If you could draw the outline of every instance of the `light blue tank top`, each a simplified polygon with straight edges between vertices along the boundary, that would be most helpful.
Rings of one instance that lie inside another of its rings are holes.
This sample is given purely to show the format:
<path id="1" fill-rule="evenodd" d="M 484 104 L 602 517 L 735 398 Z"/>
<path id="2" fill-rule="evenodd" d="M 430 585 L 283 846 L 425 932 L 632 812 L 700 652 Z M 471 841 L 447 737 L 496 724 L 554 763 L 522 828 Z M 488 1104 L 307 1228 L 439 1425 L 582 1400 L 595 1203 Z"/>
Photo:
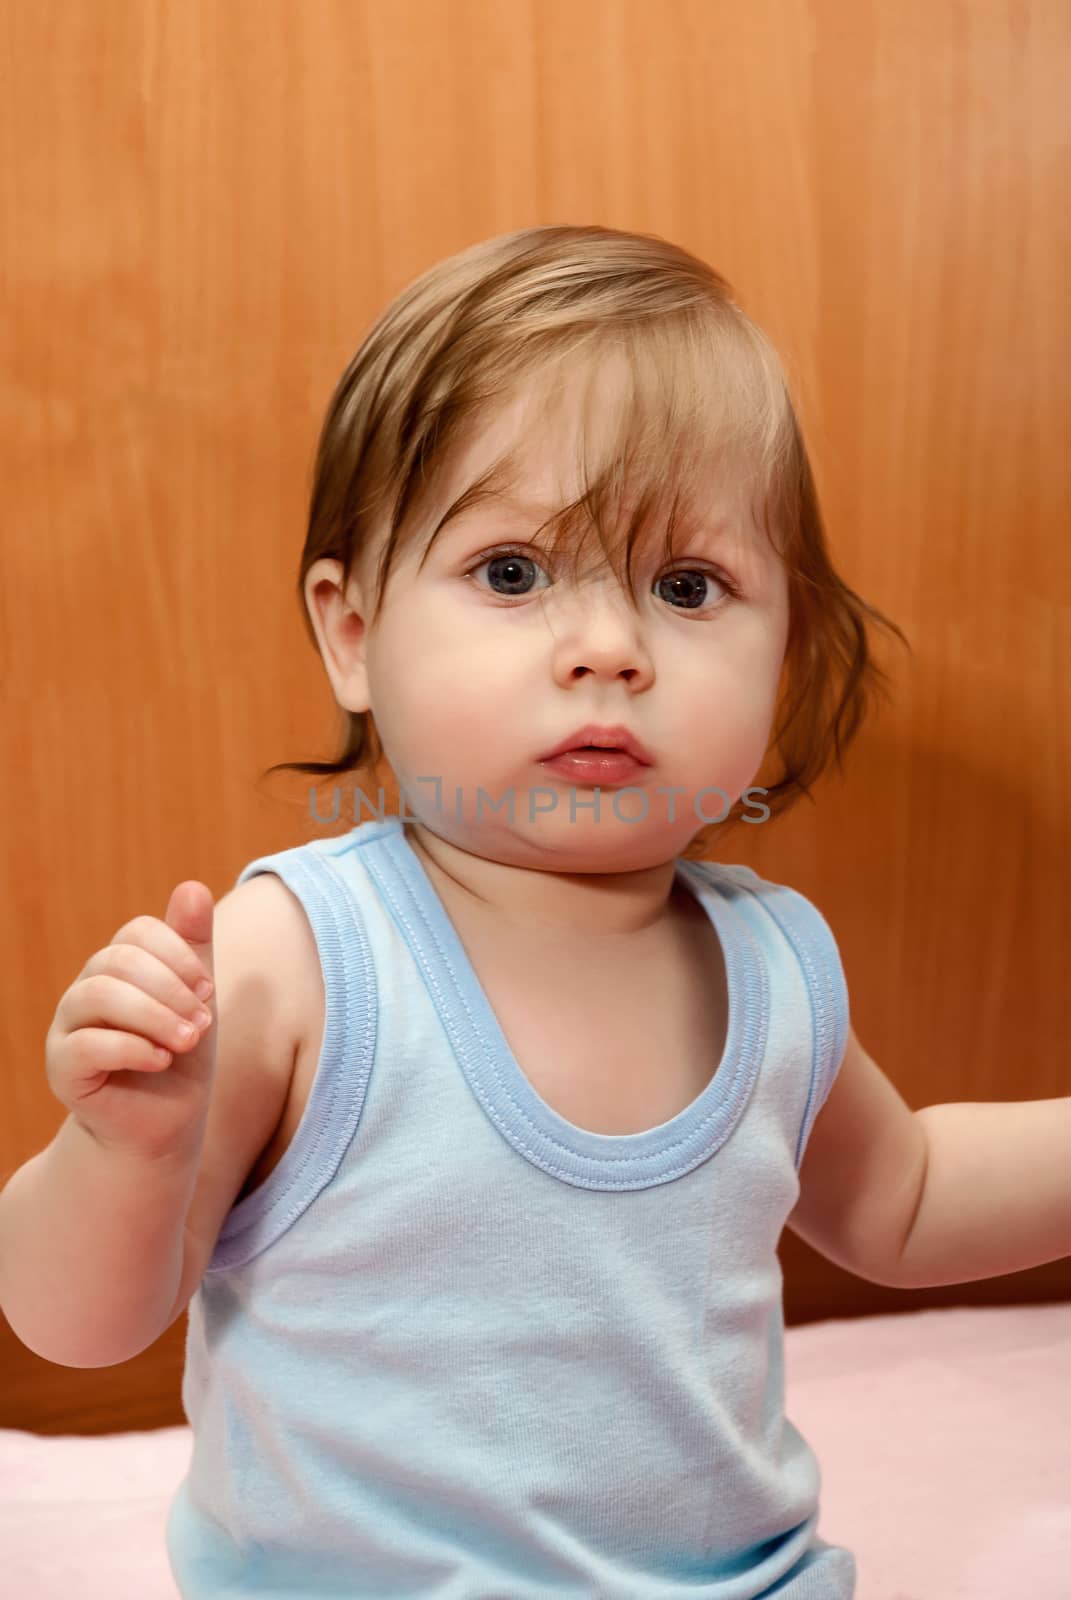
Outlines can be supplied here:
<path id="1" fill-rule="evenodd" d="M 322 960 L 326 1007 L 322 1048 L 302 1121 L 276 1168 L 230 1210 L 189 1313 L 182 1401 L 193 1432 L 192 1463 L 168 1510 L 167 1553 L 183 1600 L 347 1597 L 351 1600 L 759 1600 L 850 1600 L 855 1591 L 855 1556 L 817 1535 L 820 1471 L 812 1450 L 784 1414 L 782 1276 L 775 1247 L 799 1193 L 799 1160 L 845 1050 L 847 990 L 833 933 L 810 901 L 742 866 L 677 861 L 677 875 L 711 917 L 724 953 L 729 1003 L 725 1050 L 709 1085 L 677 1116 L 640 1134 L 606 1135 L 578 1128 L 549 1107 L 524 1076 L 400 816 L 391 815 L 250 862 L 236 882 L 270 870 L 304 905 Z"/>

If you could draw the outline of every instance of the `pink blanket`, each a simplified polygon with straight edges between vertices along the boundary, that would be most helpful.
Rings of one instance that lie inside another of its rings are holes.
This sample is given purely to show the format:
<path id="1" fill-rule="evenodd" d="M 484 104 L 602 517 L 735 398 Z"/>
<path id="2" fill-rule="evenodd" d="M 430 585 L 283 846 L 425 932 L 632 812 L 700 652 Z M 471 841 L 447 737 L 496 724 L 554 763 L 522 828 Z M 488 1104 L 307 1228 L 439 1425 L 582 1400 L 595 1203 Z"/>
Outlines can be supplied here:
<path id="1" fill-rule="evenodd" d="M 857 1552 L 861 1600 L 1071 1600 L 1071 1408 L 1068 1404 L 1071 1304 L 1002 1308 L 957 1308 L 815 1323 L 786 1330 L 786 1412 L 815 1449 L 823 1470 L 820 1534 Z M 96 1437 L 46 1437 L 0 1428 L 0 1591 L 26 1600 L 176 1600 L 162 1539 L 167 1506 L 190 1456 L 188 1427 Z"/>

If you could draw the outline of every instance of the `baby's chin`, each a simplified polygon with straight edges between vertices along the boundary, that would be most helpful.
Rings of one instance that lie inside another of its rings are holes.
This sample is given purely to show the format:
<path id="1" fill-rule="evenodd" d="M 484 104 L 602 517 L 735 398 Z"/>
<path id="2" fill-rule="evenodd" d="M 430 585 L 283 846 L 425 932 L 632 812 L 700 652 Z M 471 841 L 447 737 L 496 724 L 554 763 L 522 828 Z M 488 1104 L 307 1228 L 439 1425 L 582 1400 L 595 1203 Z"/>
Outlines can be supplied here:
<path id="1" fill-rule="evenodd" d="M 681 854 L 698 831 L 700 825 L 678 820 L 677 826 L 629 825 L 605 815 L 600 822 L 581 816 L 571 823 L 567 814 L 557 821 L 548 816 L 518 817 L 512 824 L 504 817 L 484 817 L 479 823 L 431 814 L 425 818 L 402 819 L 408 837 L 419 846 L 421 831 L 441 844 L 495 863 L 533 870 L 575 874 L 621 874 L 647 871 L 664 866 Z"/>

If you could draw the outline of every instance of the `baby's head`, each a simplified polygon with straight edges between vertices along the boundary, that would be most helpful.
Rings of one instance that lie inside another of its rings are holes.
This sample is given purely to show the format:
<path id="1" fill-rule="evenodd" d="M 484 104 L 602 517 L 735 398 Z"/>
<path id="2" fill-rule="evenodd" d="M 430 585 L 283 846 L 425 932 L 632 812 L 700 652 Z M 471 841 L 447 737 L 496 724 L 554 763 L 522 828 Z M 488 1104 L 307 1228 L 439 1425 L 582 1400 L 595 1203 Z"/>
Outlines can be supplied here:
<path id="1" fill-rule="evenodd" d="M 495 859 L 568 871 L 639 869 L 706 848 L 702 834 L 724 817 L 782 812 L 850 742 L 883 675 L 868 650 L 868 622 L 899 630 L 843 583 L 830 563 L 808 458 L 778 355 L 714 269 L 663 239 L 595 226 L 547 226 L 490 239 L 438 264 L 408 286 L 374 324 L 336 386 L 320 438 L 299 582 L 307 622 L 346 720 L 344 746 L 336 761 L 280 763 L 292 771 L 369 779 L 385 754 L 409 813 L 442 838 Z M 651 763 L 615 780 L 562 775 L 541 758 L 587 724 L 624 726 L 646 749 Z M 761 793 L 737 806 L 770 753 L 780 763 Z"/>

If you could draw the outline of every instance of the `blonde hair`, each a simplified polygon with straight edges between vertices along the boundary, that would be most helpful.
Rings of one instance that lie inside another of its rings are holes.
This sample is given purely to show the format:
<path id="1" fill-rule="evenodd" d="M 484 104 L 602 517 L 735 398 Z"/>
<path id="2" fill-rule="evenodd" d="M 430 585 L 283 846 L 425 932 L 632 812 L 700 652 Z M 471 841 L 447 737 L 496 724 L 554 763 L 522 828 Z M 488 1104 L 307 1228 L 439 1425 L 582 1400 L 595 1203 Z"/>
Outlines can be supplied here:
<path id="1" fill-rule="evenodd" d="M 811 468 L 780 359 L 765 333 L 735 304 L 729 283 L 706 263 L 663 238 L 590 225 L 527 228 L 478 243 L 438 263 L 411 282 L 375 321 L 335 386 L 319 439 L 297 588 L 306 630 L 318 645 L 304 599 L 305 576 L 325 556 L 341 563 L 345 582 L 387 527 L 374 581 L 369 622 L 377 617 L 396 554 L 413 540 L 442 463 L 521 388 L 542 377 L 575 383 L 611 352 L 624 357 L 625 387 L 620 414 L 593 462 L 581 437 L 581 494 L 547 521 L 556 531 L 553 548 L 576 566 L 581 522 L 592 525 L 632 598 L 633 547 L 653 517 L 664 524 L 668 552 L 675 527 L 702 513 L 702 476 L 727 459 L 747 473 L 754 515 L 786 565 L 789 600 L 788 633 L 772 744 L 783 769 L 762 798 L 774 816 L 803 796 L 835 755 L 838 767 L 876 692 L 887 693 L 887 679 L 869 650 L 867 623 L 878 623 L 908 643 L 899 628 L 845 584 L 830 561 Z M 344 712 L 343 746 L 336 760 L 280 762 L 266 772 L 290 770 L 322 778 L 376 769 L 383 754 L 371 713 Z M 452 501 L 431 532 L 427 547 L 451 517 L 475 501 L 502 493 L 511 481 L 509 452 Z"/>

